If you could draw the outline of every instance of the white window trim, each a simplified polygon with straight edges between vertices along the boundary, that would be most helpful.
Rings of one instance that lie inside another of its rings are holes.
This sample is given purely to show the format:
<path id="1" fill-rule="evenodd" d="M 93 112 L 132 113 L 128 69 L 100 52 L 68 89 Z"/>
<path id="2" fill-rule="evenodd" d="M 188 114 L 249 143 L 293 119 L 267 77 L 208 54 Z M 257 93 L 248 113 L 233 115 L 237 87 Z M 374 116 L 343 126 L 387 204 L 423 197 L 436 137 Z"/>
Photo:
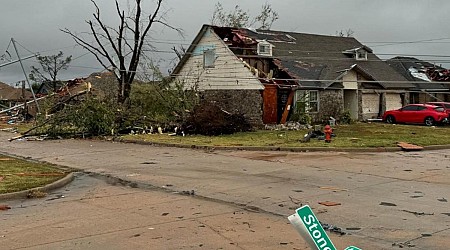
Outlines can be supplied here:
<path id="1" fill-rule="evenodd" d="M 314 114 L 319 112 L 320 110 L 320 92 L 317 90 L 297 90 L 297 92 L 303 92 L 305 97 L 303 101 L 298 99 L 298 96 L 296 92 L 295 99 L 295 103 L 297 106 L 297 103 L 302 102 L 306 103 L 305 104 L 305 112 L 307 113 Z M 310 93 L 313 92 L 317 93 L 316 96 L 317 97 L 316 101 L 311 101 L 310 98 Z M 317 110 L 315 111 L 310 111 L 311 103 L 317 103 Z"/>
<path id="2" fill-rule="evenodd" d="M 264 41 L 260 42 L 259 42 L 257 46 L 257 54 L 259 55 L 268 56 L 272 56 L 272 51 L 273 45 L 268 42 Z M 261 52 L 261 47 L 267 47 L 268 49 L 268 51 Z"/>

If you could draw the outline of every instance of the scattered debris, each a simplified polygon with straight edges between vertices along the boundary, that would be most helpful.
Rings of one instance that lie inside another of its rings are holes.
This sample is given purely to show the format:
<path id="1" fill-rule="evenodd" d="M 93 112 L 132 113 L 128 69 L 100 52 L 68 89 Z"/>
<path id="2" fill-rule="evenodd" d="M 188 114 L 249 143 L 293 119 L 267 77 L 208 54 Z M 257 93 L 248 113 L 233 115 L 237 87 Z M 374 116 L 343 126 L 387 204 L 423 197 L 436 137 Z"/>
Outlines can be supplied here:
<path id="1" fill-rule="evenodd" d="M 300 206 L 303 206 L 302 202 L 301 201 L 301 200 L 296 199 L 290 196 L 289 197 L 289 198 L 291 201 L 293 203 Z"/>
<path id="2" fill-rule="evenodd" d="M 32 189 L 34 190 L 30 190 L 27 195 L 27 198 L 42 198 L 46 196 L 48 194 L 44 192 L 41 192 L 43 191 L 36 189 Z"/>
<path id="3" fill-rule="evenodd" d="M 3 211 L 11 209 L 12 208 L 6 205 L 0 205 L 0 211 Z"/>
<path id="4" fill-rule="evenodd" d="M 14 159 L 11 158 L 0 158 L 0 161 L 10 161 Z"/>
<path id="5" fill-rule="evenodd" d="M 5 177 L 4 176 L 0 176 L 0 182 L 4 180 Z"/>
<path id="6" fill-rule="evenodd" d="M 303 190 L 291 190 L 294 192 L 298 193 L 303 192 Z"/>
<path id="7" fill-rule="evenodd" d="M 434 213 L 417 212 L 407 210 L 403 210 L 401 211 L 413 214 L 417 216 L 430 215 L 434 215 Z"/>
<path id="8" fill-rule="evenodd" d="M 388 202 L 382 202 L 378 205 L 387 206 L 398 206 L 396 204 Z"/>
<path id="9" fill-rule="evenodd" d="M 141 234 L 135 234 L 131 237 L 137 237 L 141 236 Z"/>
<path id="10" fill-rule="evenodd" d="M 348 189 L 343 189 L 338 187 L 326 186 L 322 186 L 324 187 L 320 187 L 320 189 L 328 190 L 337 191 L 348 191 Z"/>
<path id="11" fill-rule="evenodd" d="M 140 164 L 149 165 L 158 164 L 155 162 L 143 162 Z"/>
<path id="12" fill-rule="evenodd" d="M 195 195 L 195 191 L 193 190 L 189 191 L 182 191 L 181 194 L 186 195 Z"/>
<path id="13" fill-rule="evenodd" d="M 449 201 L 445 198 L 440 198 L 436 200 L 439 200 L 437 201 L 443 202 L 447 202 Z"/>
<path id="14" fill-rule="evenodd" d="M 327 231 L 341 235 L 341 236 L 346 234 L 346 233 L 342 231 L 342 229 L 336 226 L 330 224 L 322 223 L 321 224 L 324 230 L 328 230 Z"/>
<path id="15" fill-rule="evenodd" d="M 450 213 L 441 213 L 444 215 L 450 216 Z"/>
<path id="16" fill-rule="evenodd" d="M 338 202 L 327 201 L 323 201 L 325 202 L 318 202 L 318 204 L 326 206 L 337 206 L 342 204 Z"/>
<path id="17" fill-rule="evenodd" d="M 357 231 L 362 229 L 358 227 L 348 227 L 350 228 L 346 228 L 346 230 L 351 231 Z"/>
<path id="18" fill-rule="evenodd" d="M 402 150 L 407 151 L 420 151 L 424 149 L 423 147 L 416 145 L 404 142 L 399 142 L 398 141 L 397 146 L 401 147 Z"/>
<path id="19" fill-rule="evenodd" d="M 415 245 L 409 242 L 405 242 L 401 243 L 402 242 L 398 243 L 392 243 L 392 246 L 398 246 L 400 248 L 408 247 L 410 248 L 415 247 Z"/>
<path id="20" fill-rule="evenodd" d="M 58 195 L 57 195 L 54 197 L 48 199 L 45 201 L 50 201 L 60 199 L 65 198 L 65 196 L 60 194 Z"/>
<path id="21" fill-rule="evenodd" d="M 429 233 L 422 233 L 422 235 L 421 233 L 422 237 L 430 237 L 433 235 Z"/>
<path id="22" fill-rule="evenodd" d="M 131 173 L 133 174 L 128 174 L 125 176 L 130 177 L 134 177 L 142 175 L 137 173 Z"/>
<path id="23" fill-rule="evenodd" d="M 409 169 L 406 169 L 402 171 L 408 172 L 412 172 L 414 170 Z"/>
<path id="24" fill-rule="evenodd" d="M 162 213 L 161 216 L 166 216 L 170 214 L 166 212 L 164 213 Z"/>
<path id="25" fill-rule="evenodd" d="M 280 242 L 280 245 L 288 245 L 288 243 L 286 242 Z"/>

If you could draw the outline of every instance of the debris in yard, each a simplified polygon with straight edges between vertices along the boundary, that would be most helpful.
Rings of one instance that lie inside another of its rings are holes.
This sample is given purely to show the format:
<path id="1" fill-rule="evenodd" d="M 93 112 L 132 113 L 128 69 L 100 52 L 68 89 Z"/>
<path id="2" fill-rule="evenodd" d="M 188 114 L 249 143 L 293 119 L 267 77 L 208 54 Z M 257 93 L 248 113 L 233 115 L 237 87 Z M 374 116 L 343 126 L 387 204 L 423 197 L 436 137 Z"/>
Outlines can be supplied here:
<path id="1" fill-rule="evenodd" d="M 291 190 L 294 192 L 298 193 L 303 192 L 303 190 Z"/>
<path id="2" fill-rule="evenodd" d="M 429 233 L 422 233 L 421 236 L 424 237 L 430 237 L 433 235 Z"/>
<path id="3" fill-rule="evenodd" d="M 401 210 L 404 212 L 410 213 L 415 215 L 418 216 L 430 215 L 434 215 L 434 213 L 417 212 L 406 210 Z"/>
<path id="4" fill-rule="evenodd" d="M 327 201 L 323 201 L 325 202 L 318 202 L 318 204 L 326 206 L 337 206 L 342 204 L 338 202 Z"/>
<path id="5" fill-rule="evenodd" d="M 286 242 L 280 242 L 280 245 L 288 245 L 288 243 Z"/>
<path id="6" fill-rule="evenodd" d="M 358 231 L 362 229 L 358 227 L 349 227 L 347 228 L 346 229 L 346 230 L 351 231 Z"/>
<path id="7" fill-rule="evenodd" d="M 0 211 L 3 211 L 11 209 L 12 208 L 6 205 L 0 205 Z"/>
<path id="8" fill-rule="evenodd" d="M 378 205 L 387 206 L 398 206 L 396 204 L 388 202 L 382 202 Z"/>
<path id="9" fill-rule="evenodd" d="M 443 202 L 448 202 L 447 199 L 443 198 L 439 198 L 441 199 L 437 199 L 438 201 Z"/>
<path id="10" fill-rule="evenodd" d="M 166 216 L 170 213 L 165 212 L 167 213 L 162 213 L 161 216 Z"/>
<path id="11" fill-rule="evenodd" d="M 450 213 L 441 213 L 444 215 L 450 216 Z"/>
<path id="12" fill-rule="evenodd" d="M 136 234 L 131 237 L 138 237 L 142 235 L 140 234 Z"/>
<path id="13" fill-rule="evenodd" d="M 40 191 L 42 190 L 32 189 L 34 190 L 30 190 L 27 195 L 27 198 L 42 198 L 46 196 L 47 194 L 47 193 Z"/>
<path id="14" fill-rule="evenodd" d="M 0 161 L 10 161 L 14 159 L 11 158 L 0 158 Z"/>
<path id="15" fill-rule="evenodd" d="M 232 134 L 236 132 L 243 132 L 252 131 L 252 126 L 247 118 L 241 114 L 234 114 L 224 110 L 216 104 L 212 102 L 207 102 L 205 101 L 196 106 L 180 130 L 180 133 L 184 132 L 187 134 L 198 134 L 210 136 L 214 136 L 224 134 Z"/>
<path id="16" fill-rule="evenodd" d="M 406 169 L 402 171 L 408 172 L 412 172 L 414 170 L 409 169 Z"/>
<path id="17" fill-rule="evenodd" d="M 424 149 L 423 147 L 416 145 L 404 142 L 399 142 L 398 141 L 397 146 L 401 147 L 402 150 L 407 151 L 420 151 Z"/>

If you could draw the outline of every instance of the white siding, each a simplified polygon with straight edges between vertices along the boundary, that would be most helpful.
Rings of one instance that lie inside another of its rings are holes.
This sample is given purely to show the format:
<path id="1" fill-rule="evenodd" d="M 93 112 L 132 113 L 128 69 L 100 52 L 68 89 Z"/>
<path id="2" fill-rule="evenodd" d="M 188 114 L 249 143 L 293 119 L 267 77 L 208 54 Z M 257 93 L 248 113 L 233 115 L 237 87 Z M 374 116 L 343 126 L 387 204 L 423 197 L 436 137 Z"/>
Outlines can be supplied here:
<path id="1" fill-rule="evenodd" d="M 200 90 L 223 89 L 255 89 L 259 90 L 264 89 L 263 85 L 260 82 L 250 71 L 239 58 L 237 58 L 224 42 L 210 29 L 209 29 L 200 40 L 191 55 L 182 68 L 177 76 L 176 80 L 185 82 L 185 86 L 190 87 L 197 83 Z M 203 68 L 203 50 L 214 49 L 216 54 L 216 58 L 213 68 Z"/>
<path id="2" fill-rule="evenodd" d="M 402 103 L 401 99 L 400 94 L 394 93 L 387 93 L 386 96 L 386 110 L 389 110 L 398 109 L 402 107 Z"/>
<path id="3" fill-rule="evenodd" d="M 357 77 L 357 73 L 353 70 L 349 71 L 343 77 L 343 83 L 344 89 L 350 89 L 357 90 L 358 88 Z"/>

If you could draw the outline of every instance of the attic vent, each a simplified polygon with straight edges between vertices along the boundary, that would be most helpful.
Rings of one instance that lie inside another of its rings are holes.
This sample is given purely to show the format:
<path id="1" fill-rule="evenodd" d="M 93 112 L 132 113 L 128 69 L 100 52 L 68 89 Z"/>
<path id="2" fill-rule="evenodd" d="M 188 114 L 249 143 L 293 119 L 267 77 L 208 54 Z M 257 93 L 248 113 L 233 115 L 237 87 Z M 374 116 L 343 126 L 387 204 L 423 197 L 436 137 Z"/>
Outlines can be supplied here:
<path id="1" fill-rule="evenodd" d="M 272 45 L 270 43 L 266 42 L 260 42 L 259 44 L 258 42 L 257 51 L 258 55 L 268 56 L 272 56 Z"/>
<path id="2" fill-rule="evenodd" d="M 365 60 L 369 59 L 367 57 L 367 51 L 363 50 L 358 50 L 357 52 L 356 50 L 356 55 L 355 55 L 357 60 Z"/>

